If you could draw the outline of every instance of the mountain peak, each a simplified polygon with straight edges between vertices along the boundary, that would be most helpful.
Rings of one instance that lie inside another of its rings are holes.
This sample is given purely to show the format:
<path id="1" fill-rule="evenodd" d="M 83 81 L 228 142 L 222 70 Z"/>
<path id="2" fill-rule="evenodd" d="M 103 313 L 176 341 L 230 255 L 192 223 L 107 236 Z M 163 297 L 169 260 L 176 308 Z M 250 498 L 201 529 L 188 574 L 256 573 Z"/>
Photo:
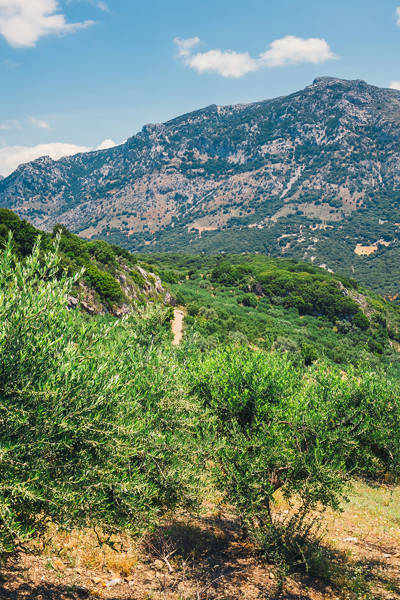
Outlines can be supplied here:
<path id="1" fill-rule="evenodd" d="M 358 79 L 354 80 L 350 80 L 328 76 L 321 76 L 314 79 L 313 83 L 309 87 L 315 86 L 322 87 L 326 87 L 333 84 L 343 84 L 347 86 L 356 85 L 369 85 L 364 80 Z"/>

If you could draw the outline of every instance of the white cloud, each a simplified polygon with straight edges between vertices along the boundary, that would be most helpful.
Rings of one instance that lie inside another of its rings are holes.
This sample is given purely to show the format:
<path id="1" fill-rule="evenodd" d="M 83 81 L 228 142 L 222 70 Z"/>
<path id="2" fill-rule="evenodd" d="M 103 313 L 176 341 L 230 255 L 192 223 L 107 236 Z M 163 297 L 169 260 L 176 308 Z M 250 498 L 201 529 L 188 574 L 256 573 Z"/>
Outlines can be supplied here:
<path id="1" fill-rule="evenodd" d="M 198 37 L 184 39 L 178 37 L 174 38 L 174 42 L 178 49 L 178 55 L 181 57 L 185 57 L 190 55 L 192 49 L 199 44 L 200 40 Z"/>
<path id="2" fill-rule="evenodd" d="M 294 36 L 287 36 L 271 43 L 268 49 L 256 58 L 251 57 L 248 52 L 238 52 L 231 50 L 223 51 L 219 49 L 215 49 L 205 52 L 192 53 L 193 48 L 198 45 L 200 41 L 197 37 L 185 39 L 175 38 L 174 42 L 178 49 L 178 56 L 182 58 L 185 64 L 200 73 L 211 72 L 216 73 L 224 77 L 239 78 L 250 72 L 259 70 L 267 67 L 271 68 L 306 63 L 318 64 L 336 58 L 326 41 L 320 38 L 313 38 L 305 39 Z"/>
<path id="3" fill-rule="evenodd" d="M 26 146 L 8 146 L 0 148 L 0 175 L 7 176 L 17 168 L 20 164 L 28 162 L 47 155 L 56 160 L 62 157 L 80 153 L 99 149 L 100 150 L 110 148 L 116 144 L 111 140 L 107 139 L 102 142 L 96 148 L 66 143 L 52 143 L 40 144 L 32 147 Z"/>
<path id="4" fill-rule="evenodd" d="M 33 126 L 40 129 L 50 129 L 50 126 L 48 122 L 44 120 L 31 116 L 29 116 L 28 119 L 29 123 Z"/>
<path id="5" fill-rule="evenodd" d="M 204 53 L 198 53 L 192 56 L 189 56 L 185 63 L 200 73 L 213 72 L 223 76 L 224 77 L 239 78 L 250 72 L 258 69 L 259 67 L 257 63 L 247 52 L 239 53 L 230 50 L 226 51 L 216 50 L 211 50 Z"/>
<path id="6" fill-rule="evenodd" d="M 397 25 L 399 25 L 400 27 L 400 8 L 399 6 L 396 10 Z"/>
<path id="7" fill-rule="evenodd" d="M 102 11 L 105 12 L 109 12 L 109 8 L 105 1 L 100 1 L 97 3 L 97 7 Z"/>
<path id="8" fill-rule="evenodd" d="M 92 21 L 86 21 L 75 23 L 67 23 L 65 15 L 57 11 L 59 10 L 57 0 L 0 0 L 0 33 L 12 47 L 33 47 L 40 38 L 47 35 L 62 34 L 71 33 L 79 29 L 86 28 L 94 22 Z"/>
<path id="9" fill-rule="evenodd" d="M 400 81 L 391 81 L 389 85 L 389 86 L 391 89 L 400 90 Z"/>
<path id="10" fill-rule="evenodd" d="M 260 55 L 260 63 L 270 67 L 276 67 L 292 65 L 302 63 L 307 63 L 318 64 L 336 58 L 326 41 L 320 38 L 313 38 L 305 39 L 288 35 L 281 39 L 272 42 L 268 50 Z"/>
<path id="11" fill-rule="evenodd" d="M 113 140 L 109 139 L 106 139 L 102 141 L 96 149 L 98 150 L 102 150 L 111 148 L 115 146 L 116 146 L 116 144 Z"/>

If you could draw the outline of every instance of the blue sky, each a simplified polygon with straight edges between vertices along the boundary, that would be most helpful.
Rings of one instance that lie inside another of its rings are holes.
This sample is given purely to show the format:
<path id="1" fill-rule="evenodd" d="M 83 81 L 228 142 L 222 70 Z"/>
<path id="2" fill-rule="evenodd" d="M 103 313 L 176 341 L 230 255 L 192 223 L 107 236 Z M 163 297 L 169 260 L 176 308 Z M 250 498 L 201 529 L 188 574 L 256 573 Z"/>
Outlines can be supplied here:
<path id="1" fill-rule="evenodd" d="M 248 0 L 244 3 L 233 0 L 58 0 L 0 0 L 0 174 L 6 175 L 18 164 L 45 153 L 54 156 L 121 142 L 138 131 L 144 123 L 164 121 L 172 117 L 213 103 L 224 104 L 247 102 L 286 94 L 307 86 L 316 76 L 329 75 L 352 79 L 362 79 L 379 86 L 400 85 L 400 0 L 334 0 Z"/>

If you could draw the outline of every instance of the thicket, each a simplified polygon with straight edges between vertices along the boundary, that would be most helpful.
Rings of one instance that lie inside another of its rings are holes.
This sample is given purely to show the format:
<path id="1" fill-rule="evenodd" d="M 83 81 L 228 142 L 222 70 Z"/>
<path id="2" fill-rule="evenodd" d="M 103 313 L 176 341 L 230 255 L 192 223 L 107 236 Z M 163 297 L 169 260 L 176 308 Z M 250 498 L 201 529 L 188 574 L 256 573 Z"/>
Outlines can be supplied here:
<path id="1" fill-rule="evenodd" d="M 0 516 L 0 553 L 11 552 L 17 542 L 45 529 L 49 520 L 63 526 L 100 526 L 107 531 L 123 529 L 135 532 L 147 530 L 180 507 L 196 511 L 215 486 L 242 519 L 243 535 L 251 535 L 264 553 L 271 553 L 271 540 L 284 535 L 274 521 L 274 495 L 278 489 L 293 502 L 293 514 L 301 520 L 314 508 L 339 507 L 351 475 L 359 474 L 378 479 L 399 474 L 400 448 L 400 385 L 378 369 L 345 369 L 318 362 L 309 367 L 293 363 L 290 355 L 252 350 L 239 341 L 205 351 L 193 332 L 177 350 L 170 345 L 170 309 L 161 308 L 144 309 L 123 319 L 91 318 L 66 309 L 68 296 L 77 277 L 60 272 L 60 258 L 53 249 L 43 253 L 37 243 L 32 254 L 22 261 L 13 252 L 11 238 L 0 256 Z M 201 311 L 200 319 L 213 317 L 212 312 Z"/>
<path id="2" fill-rule="evenodd" d="M 379 480 L 388 472 L 400 473 L 400 435 L 397 424 L 400 416 L 399 387 L 377 373 L 349 368 L 345 374 L 339 369 L 316 365 L 306 371 L 293 365 L 291 361 L 276 354 L 268 354 L 237 346 L 213 350 L 191 366 L 192 389 L 210 415 L 218 443 L 215 447 L 214 458 L 216 484 L 240 515 L 244 531 L 252 535 L 266 553 L 271 551 L 271 533 L 277 524 L 273 514 L 274 494 L 280 489 L 288 499 L 296 502 L 296 514 L 300 524 L 309 512 L 319 506 L 337 509 L 346 493 L 346 486 L 351 476 L 356 474 Z"/>
<path id="3" fill-rule="evenodd" d="M 64 525 L 87 525 L 140 531 L 149 526 L 168 510 L 192 504 L 195 489 L 191 480 L 197 474 L 193 464 L 187 467 L 185 458 L 196 436 L 190 404 L 180 396 L 174 385 L 173 357 L 160 352 L 162 341 L 169 335 L 167 315 L 164 310 L 135 314 L 121 322 L 110 323 L 102 319 L 92 320 L 76 311 L 67 311 L 67 298 L 80 273 L 74 276 L 60 275 L 60 259 L 52 250 L 42 255 L 39 244 L 35 246 L 32 254 L 22 263 L 13 254 L 11 240 L 0 256 L 0 493 L 0 554 L 12 550 L 16 541 L 44 528 L 49 519 Z"/>

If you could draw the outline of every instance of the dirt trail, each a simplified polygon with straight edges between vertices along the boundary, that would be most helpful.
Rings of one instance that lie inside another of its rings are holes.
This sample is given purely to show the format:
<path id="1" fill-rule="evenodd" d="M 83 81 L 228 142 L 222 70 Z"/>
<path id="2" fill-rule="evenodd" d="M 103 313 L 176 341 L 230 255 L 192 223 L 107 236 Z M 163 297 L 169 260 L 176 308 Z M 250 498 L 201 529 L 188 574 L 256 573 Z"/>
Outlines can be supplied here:
<path id="1" fill-rule="evenodd" d="M 174 309 L 174 318 L 171 324 L 171 327 L 173 335 L 173 340 L 172 345 L 179 345 L 182 339 L 183 335 L 183 330 L 184 312 L 179 309 Z"/>

